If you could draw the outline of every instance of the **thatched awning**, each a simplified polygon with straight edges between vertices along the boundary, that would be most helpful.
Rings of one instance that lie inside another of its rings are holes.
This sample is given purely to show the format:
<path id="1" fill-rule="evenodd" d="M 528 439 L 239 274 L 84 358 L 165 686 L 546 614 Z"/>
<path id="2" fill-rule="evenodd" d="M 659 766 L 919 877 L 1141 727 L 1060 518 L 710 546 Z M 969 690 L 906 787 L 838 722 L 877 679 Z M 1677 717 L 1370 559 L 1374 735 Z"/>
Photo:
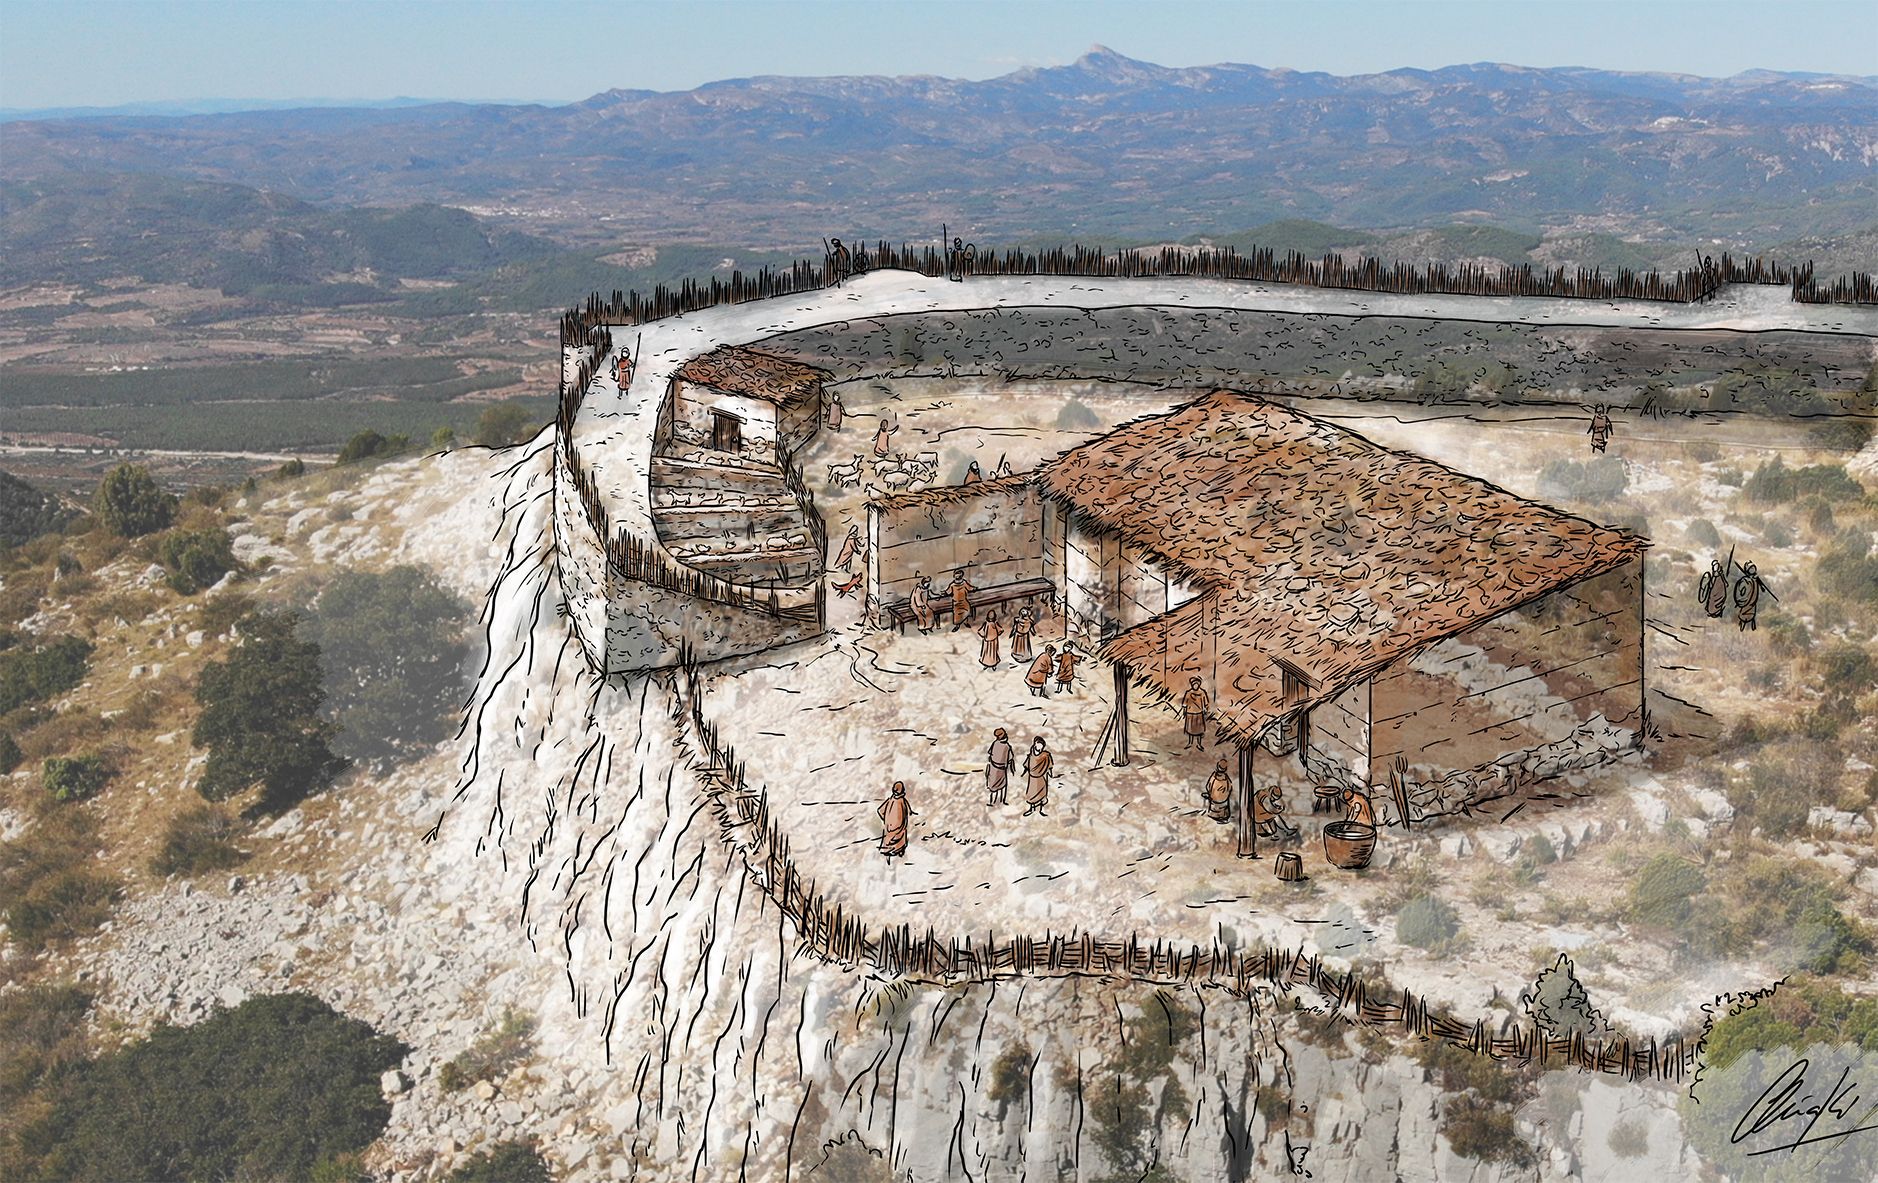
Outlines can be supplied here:
<path id="1" fill-rule="evenodd" d="M 674 374 L 677 380 L 710 387 L 733 395 L 760 399 L 779 405 L 795 404 L 807 399 L 819 397 L 820 384 L 828 375 L 820 369 L 782 357 L 736 346 L 725 346 L 691 359 Z"/>
<path id="2" fill-rule="evenodd" d="M 867 506 L 885 511 L 895 511 L 933 505 L 953 506 L 991 495 L 1008 494 L 1021 494 L 1031 482 L 1031 473 L 1025 472 L 963 484 L 934 486 L 920 491 L 889 494 L 868 499 Z"/>
<path id="3" fill-rule="evenodd" d="M 1643 552 L 1647 542 L 1522 498 L 1413 454 L 1383 448 L 1352 432 L 1256 397 L 1216 391 L 1175 412 L 1129 424 L 1065 454 L 1036 473 L 1041 490 L 1079 520 L 1116 534 L 1202 589 L 1198 598 L 1109 640 L 1100 655 L 1127 667 L 1138 682 L 1171 696 L 1183 691 L 1189 674 L 1212 666 L 1217 722 L 1237 739 L 1251 741 L 1282 716 L 1325 699 L 1401 657 L 1553 591 L 1614 568 Z M 1280 660 L 1303 676 L 1287 690 Z"/>

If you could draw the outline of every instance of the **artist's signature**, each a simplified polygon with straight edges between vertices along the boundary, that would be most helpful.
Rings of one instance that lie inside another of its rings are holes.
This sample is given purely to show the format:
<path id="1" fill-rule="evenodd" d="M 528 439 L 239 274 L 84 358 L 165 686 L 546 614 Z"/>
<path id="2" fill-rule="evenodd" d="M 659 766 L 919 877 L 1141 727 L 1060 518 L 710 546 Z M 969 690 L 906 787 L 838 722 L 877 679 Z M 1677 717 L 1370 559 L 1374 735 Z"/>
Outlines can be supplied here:
<path id="1" fill-rule="evenodd" d="M 1760 1136 L 1779 1139 L 1779 1143 L 1745 1151 L 1750 1156 L 1797 1150 L 1806 1146 L 1831 1142 L 1878 1129 L 1878 1100 L 1863 1102 L 1860 1083 L 1844 1067 L 1822 1099 L 1806 1078 L 1811 1062 L 1803 1057 L 1784 1070 L 1743 1113 L 1730 1138 L 1737 1145 Z"/>

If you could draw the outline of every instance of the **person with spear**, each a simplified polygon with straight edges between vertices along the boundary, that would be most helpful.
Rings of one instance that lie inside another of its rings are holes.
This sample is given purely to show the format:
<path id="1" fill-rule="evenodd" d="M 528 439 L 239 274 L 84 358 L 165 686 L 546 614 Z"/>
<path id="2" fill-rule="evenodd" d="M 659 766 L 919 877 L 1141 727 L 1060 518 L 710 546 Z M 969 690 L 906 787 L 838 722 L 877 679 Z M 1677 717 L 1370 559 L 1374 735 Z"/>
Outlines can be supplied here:
<path id="1" fill-rule="evenodd" d="M 852 272 L 852 257 L 849 250 L 838 237 L 831 239 L 823 238 L 825 252 L 830 260 L 829 270 L 834 280 L 834 286 L 839 287 Z"/>
<path id="2" fill-rule="evenodd" d="M 1777 599 L 1758 574 L 1756 566 L 1751 560 L 1742 564 L 1742 573 L 1733 590 L 1733 601 L 1736 607 L 1739 631 L 1756 631 L 1759 596 L 1764 592 L 1777 601 Z"/>

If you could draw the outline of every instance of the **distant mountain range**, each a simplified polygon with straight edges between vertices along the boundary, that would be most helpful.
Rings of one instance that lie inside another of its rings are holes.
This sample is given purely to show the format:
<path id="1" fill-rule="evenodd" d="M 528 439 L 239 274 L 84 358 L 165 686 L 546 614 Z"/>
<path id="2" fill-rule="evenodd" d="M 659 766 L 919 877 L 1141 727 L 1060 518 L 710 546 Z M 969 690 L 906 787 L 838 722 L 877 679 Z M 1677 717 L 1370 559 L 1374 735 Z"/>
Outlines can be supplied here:
<path id="1" fill-rule="evenodd" d="M 1534 237 L 1589 233 L 1662 243 L 1752 245 L 1868 232 L 1878 210 L 1878 78 L 1754 72 L 1726 79 L 1484 64 L 1347 77 L 1234 64 L 1174 70 L 1098 48 L 1068 66 L 1025 70 L 981 82 L 925 77 L 749 78 L 677 93 L 613 90 L 567 106 L 464 104 L 281 110 L 207 115 L 24 120 L 0 124 L 0 164 L 9 223 L 32 196 L 94 174 L 127 173 L 247 187 L 321 206 L 457 205 L 569 245 L 739 242 L 750 248 L 804 250 L 823 237 L 933 239 L 941 226 L 992 243 L 1041 238 L 1170 241 L 1296 219 L 1395 231 L 1492 222 Z"/>

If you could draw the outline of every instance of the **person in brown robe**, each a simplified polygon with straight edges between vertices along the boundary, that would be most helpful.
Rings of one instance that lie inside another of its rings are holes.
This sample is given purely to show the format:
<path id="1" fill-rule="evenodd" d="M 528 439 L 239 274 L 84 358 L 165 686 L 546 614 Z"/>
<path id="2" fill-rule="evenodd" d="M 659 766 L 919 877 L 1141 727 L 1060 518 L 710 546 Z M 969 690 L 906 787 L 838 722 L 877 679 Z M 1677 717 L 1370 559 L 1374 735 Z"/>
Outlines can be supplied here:
<path id="1" fill-rule="evenodd" d="M 617 364 L 617 385 L 623 392 L 630 384 L 633 371 L 633 363 L 631 357 L 625 350 L 621 350 Z"/>
<path id="2" fill-rule="evenodd" d="M 1059 693 L 1069 693 L 1073 688 L 1073 677 L 1077 659 L 1077 655 L 1072 647 L 1066 644 L 1062 652 L 1057 656 L 1055 673 L 1056 689 Z"/>
<path id="3" fill-rule="evenodd" d="M 873 451 L 877 459 L 884 459 L 890 454 L 890 437 L 899 430 L 897 426 L 890 426 L 887 418 L 883 415 L 878 422 Z"/>
<path id="4" fill-rule="evenodd" d="M 1027 807 L 1024 817 L 1034 813 L 1045 817 L 1049 790 L 1049 778 L 1053 769 L 1053 758 L 1042 737 L 1036 737 L 1025 761 L 1025 772 L 1027 779 L 1026 799 Z"/>
<path id="5" fill-rule="evenodd" d="M 1001 662 L 999 643 L 1001 628 L 995 614 L 989 616 L 985 623 L 977 630 L 982 639 L 980 663 L 987 670 L 994 670 Z"/>
<path id="6" fill-rule="evenodd" d="M 1604 453 L 1609 438 L 1613 430 L 1613 425 L 1605 406 L 1600 405 L 1595 408 L 1593 418 L 1588 433 L 1591 437 L 1592 451 L 1598 454 Z"/>
<path id="7" fill-rule="evenodd" d="M 830 397 L 826 412 L 826 426 L 832 431 L 840 432 L 845 412 L 845 408 L 839 393 L 832 393 Z"/>
<path id="8" fill-rule="evenodd" d="M 994 732 L 994 740 L 987 752 L 986 781 L 988 807 L 1006 804 L 1009 773 L 1014 761 L 1014 753 L 1005 728 L 997 728 Z"/>
<path id="9" fill-rule="evenodd" d="M 862 552 L 859 528 L 858 523 L 850 526 L 835 560 L 833 566 L 844 571 L 849 571 L 851 562 Z"/>
<path id="10" fill-rule="evenodd" d="M 1210 703 L 1209 695 L 1202 689 L 1200 677 L 1191 677 L 1189 685 L 1181 700 L 1185 741 L 1185 749 L 1203 749 L 1206 719 Z"/>
<path id="11" fill-rule="evenodd" d="M 1280 786 L 1275 782 L 1256 789 L 1253 794 L 1253 813 L 1256 830 L 1259 836 L 1275 840 L 1295 840 L 1301 837 L 1297 829 L 1284 821 L 1284 804 Z"/>
<path id="12" fill-rule="evenodd" d="M 1375 821 L 1373 806 L 1368 795 L 1357 787 L 1352 786 L 1344 790 L 1342 797 L 1346 810 L 1346 821 L 1374 827 Z"/>
<path id="13" fill-rule="evenodd" d="M 970 622 L 973 612 L 970 596 L 972 588 L 963 571 L 959 571 L 946 589 L 950 593 L 954 622 L 951 631 L 956 632 Z"/>
<path id="14" fill-rule="evenodd" d="M 1742 564 L 1742 575 L 1736 582 L 1733 592 L 1733 601 L 1736 606 L 1739 631 L 1757 630 L 1758 601 L 1764 585 L 1758 574 L 1755 564 L 1750 561 Z"/>
<path id="15" fill-rule="evenodd" d="M 907 849 L 909 820 L 913 812 L 905 795 L 904 782 L 896 781 L 892 787 L 891 795 L 877 810 L 885 825 L 881 842 L 881 853 L 890 857 L 903 855 Z"/>
<path id="16" fill-rule="evenodd" d="M 1037 656 L 1026 677 L 1026 681 L 1032 696 L 1048 698 L 1047 687 L 1055 662 L 1054 646 L 1046 645 L 1042 653 Z"/>
<path id="17" fill-rule="evenodd" d="M 961 483 L 966 485 L 983 482 L 984 478 L 977 461 L 973 460 L 969 464 L 968 469 Z"/>
<path id="18" fill-rule="evenodd" d="M 1035 630 L 1035 613 L 1029 605 L 1024 605 L 1018 610 L 1011 625 L 1011 655 L 1016 663 L 1026 665 L 1033 659 L 1031 643 Z"/>
<path id="19" fill-rule="evenodd" d="M 916 625 L 921 633 L 926 633 L 936 626 L 937 615 L 932 603 L 933 598 L 930 578 L 922 575 L 916 578 L 916 583 L 909 597 L 909 606 L 913 614 Z"/>
<path id="20" fill-rule="evenodd" d="M 1711 569 L 1703 575 L 1698 585 L 1698 595 L 1703 604 L 1705 614 L 1711 618 L 1720 618 L 1726 611 L 1728 600 L 1728 583 L 1721 559 L 1714 559 L 1711 564 Z"/>
<path id="21" fill-rule="evenodd" d="M 1207 815 L 1217 822 L 1227 822 L 1232 818 L 1230 805 L 1233 789 L 1231 777 L 1227 769 L 1227 761 L 1221 758 L 1205 784 L 1203 793 Z"/>

